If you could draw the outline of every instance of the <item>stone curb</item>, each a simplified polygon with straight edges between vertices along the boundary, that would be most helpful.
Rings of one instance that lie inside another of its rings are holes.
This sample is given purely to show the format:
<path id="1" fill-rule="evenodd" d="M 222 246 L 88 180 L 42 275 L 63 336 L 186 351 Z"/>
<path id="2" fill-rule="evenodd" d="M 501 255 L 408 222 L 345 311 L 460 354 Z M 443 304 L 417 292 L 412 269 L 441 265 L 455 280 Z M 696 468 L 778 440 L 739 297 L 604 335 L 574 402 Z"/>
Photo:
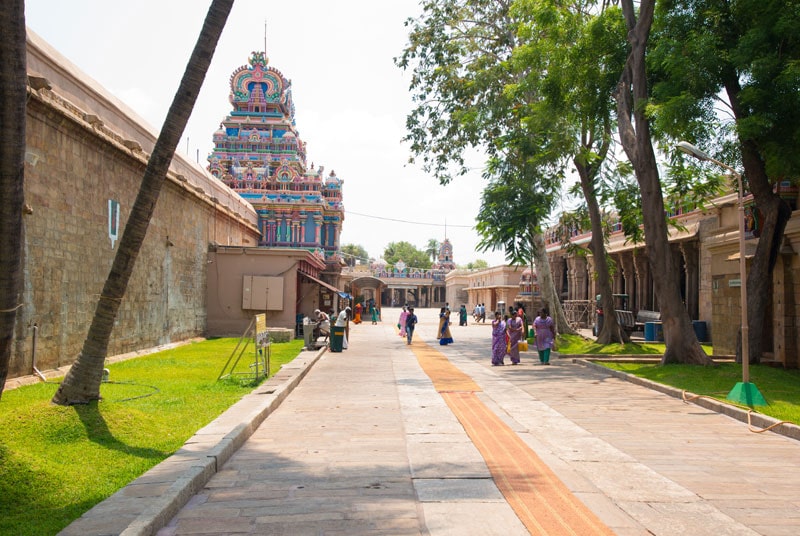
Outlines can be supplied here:
<path id="1" fill-rule="evenodd" d="M 154 467 L 107 499 L 96 505 L 60 532 L 59 536 L 152 536 L 167 524 L 194 495 L 198 493 L 264 421 L 292 391 L 319 360 L 328 348 L 323 348 L 307 359 L 303 353 L 282 367 L 280 371 L 232 406 L 216 419 L 197 432 L 177 452 Z"/>
<path id="2" fill-rule="evenodd" d="M 790 423 L 786 423 L 765 415 L 747 410 L 709 397 L 692 393 L 623 372 L 611 369 L 583 358 L 572 358 L 573 363 L 579 364 L 608 374 L 618 378 L 668 395 L 694 404 L 709 410 L 720 413 L 745 423 L 749 422 L 752 428 L 761 428 L 753 432 L 759 432 L 773 425 L 770 431 L 784 436 L 788 438 L 800 441 L 800 426 Z"/>

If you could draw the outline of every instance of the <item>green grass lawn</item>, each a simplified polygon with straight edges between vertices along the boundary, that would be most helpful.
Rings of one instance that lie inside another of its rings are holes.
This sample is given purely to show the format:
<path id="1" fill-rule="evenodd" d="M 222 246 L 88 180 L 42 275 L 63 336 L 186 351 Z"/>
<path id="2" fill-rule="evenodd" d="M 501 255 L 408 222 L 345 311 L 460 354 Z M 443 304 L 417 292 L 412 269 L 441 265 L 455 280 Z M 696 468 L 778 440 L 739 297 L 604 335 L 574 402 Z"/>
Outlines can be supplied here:
<path id="1" fill-rule="evenodd" d="M 58 386 L 56 382 L 41 383 L 4 392 L 0 404 L 0 534 L 37 535 L 55 534 L 83 513 L 178 450 L 196 431 L 209 423 L 257 385 L 253 380 L 240 375 L 216 381 L 239 340 L 227 338 L 204 341 L 110 365 L 110 382 L 101 386 L 102 401 L 83 406 L 64 407 L 52 405 L 50 401 Z M 273 343 L 270 364 L 272 374 L 300 353 L 304 341 L 297 340 L 287 343 Z M 234 372 L 247 372 L 255 357 L 252 342 Z"/>
<path id="2" fill-rule="evenodd" d="M 558 352 L 565 355 L 586 354 L 611 355 L 629 354 L 634 355 L 662 355 L 665 351 L 665 344 L 656 342 L 633 342 L 625 344 L 617 344 L 601 345 L 592 340 L 576 335 L 559 335 L 558 340 Z M 704 350 L 708 355 L 712 355 L 713 347 L 706 345 L 701 345 Z"/>
<path id="3" fill-rule="evenodd" d="M 742 366 L 734 363 L 723 363 L 715 367 L 675 364 L 665 365 L 601 362 L 603 366 L 631 374 L 696 394 L 709 396 L 728 403 L 726 397 L 735 384 L 742 381 Z M 757 365 L 750 365 L 750 383 L 754 383 L 767 402 L 767 406 L 756 406 L 752 409 L 757 412 L 784 421 L 788 421 L 796 424 L 800 423 L 800 371 Z"/>
<path id="4" fill-rule="evenodd" d="M 655 364 L 621 363 L 617 362 L 599 361 L 601 365 L 696 394 L 708 396 L 732 404 L 726 398 L 731 389 L 742 380 L 742 366 L 734 363 L 721 363 L 714 367 L 672 364 L 663 366 Z M 751 408 L 756 412 L 796 424 L 800 423 L 800 370 L 789 370 L 766 366 L 750 365 L 750 382 L 756 385 L 769 405 Z M 603 346 L 579 336 L 561 335 L 559 339 L 559 354 L 563 355 L 592 354 L 602 356 L 629 354 L 641 355 L 652 354 L 664 354 L 665 348 L 664 343 L 642 343 L 614 344 Z M 703 345 L 707 355 L 712 355 L 712 347 Z"/>

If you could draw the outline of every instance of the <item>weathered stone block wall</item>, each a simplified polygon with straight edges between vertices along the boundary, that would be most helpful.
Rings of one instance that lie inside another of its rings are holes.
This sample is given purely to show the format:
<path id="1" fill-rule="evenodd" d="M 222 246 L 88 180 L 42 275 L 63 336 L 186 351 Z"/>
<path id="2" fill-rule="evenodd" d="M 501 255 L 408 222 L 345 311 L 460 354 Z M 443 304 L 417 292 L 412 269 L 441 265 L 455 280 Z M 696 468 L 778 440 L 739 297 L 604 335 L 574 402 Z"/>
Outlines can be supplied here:
<path id="1" fill-rule="evenodd" d="M 36 368 L 45 370 L 71 364 L 80 352 L 139 187 L 154 137 L 90 80 L 83 79 L 63 58 L 49 56 L 29 40 L 29 51 L 38 74 L 51 82 L 51 88 L 30 89 L 27 122 L 25 189 L 28 212 L 24 217 L 23 261 L 24 281 L 9 378 L 31 374 L 34 364 L 34 333 Z M 108 352 L 108 356 L 139 350 L 204 334 L 206 327 L 206 295 L 208 248 L 213 243 L 252 246 L 259 240 L 255 210 L 198 166 L 176 155 L 164 185 L 115 324 Z M 118 240 L 112 240 L 109 229 L 109 199 L 119 203 Z M 108 124 L 95 111 L 116 109 Z M 63 90 L 55 82 L 67 80 Z"/>

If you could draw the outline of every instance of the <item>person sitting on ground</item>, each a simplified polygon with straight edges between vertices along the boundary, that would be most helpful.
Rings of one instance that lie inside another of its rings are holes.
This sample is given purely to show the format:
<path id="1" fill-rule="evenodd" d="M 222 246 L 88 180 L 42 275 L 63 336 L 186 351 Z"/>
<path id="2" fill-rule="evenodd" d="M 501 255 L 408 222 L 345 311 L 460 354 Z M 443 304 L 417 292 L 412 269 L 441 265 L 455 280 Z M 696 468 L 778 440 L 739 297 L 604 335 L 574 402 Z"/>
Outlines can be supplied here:
<path id="1" fill-rule="evenodd" d="M 317 308 L 314 312 L 316 323 L 316 328 L 318 331 L 320 336 L 329 336 L 330 332 L 330 318 L 328 314 L 324 312 Z"/>

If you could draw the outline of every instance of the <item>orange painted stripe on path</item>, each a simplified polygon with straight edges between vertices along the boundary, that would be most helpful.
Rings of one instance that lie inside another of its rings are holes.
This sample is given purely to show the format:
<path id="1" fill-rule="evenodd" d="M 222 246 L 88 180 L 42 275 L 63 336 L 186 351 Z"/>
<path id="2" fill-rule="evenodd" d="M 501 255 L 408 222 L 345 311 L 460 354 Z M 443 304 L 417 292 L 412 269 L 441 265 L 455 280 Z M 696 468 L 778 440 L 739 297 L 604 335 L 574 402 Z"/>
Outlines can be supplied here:
<path id="1" fill-rule="evenodd" d="M 572 493 L 528 445 L 475 395 L 480 390 L 475 381 L 455 367 L 442 353 L 427 345 L 412 348 L 420 363 L 485 460 L 496 484 L 512 508 L 531 534 L 544 535 L 614 535 L 612 531 Z"/>
<path id="2" fill-rule="evenodd" d="M 411 348 L 423 369 L 433 382 L 438 392 L 451 391 L 459 391 L 478 392 L 482 389 L 475 383 L 471 377 L 465 374 L 451 363 L 444 354 L 427 344 L 415 342 L 411 344 Z"/>

